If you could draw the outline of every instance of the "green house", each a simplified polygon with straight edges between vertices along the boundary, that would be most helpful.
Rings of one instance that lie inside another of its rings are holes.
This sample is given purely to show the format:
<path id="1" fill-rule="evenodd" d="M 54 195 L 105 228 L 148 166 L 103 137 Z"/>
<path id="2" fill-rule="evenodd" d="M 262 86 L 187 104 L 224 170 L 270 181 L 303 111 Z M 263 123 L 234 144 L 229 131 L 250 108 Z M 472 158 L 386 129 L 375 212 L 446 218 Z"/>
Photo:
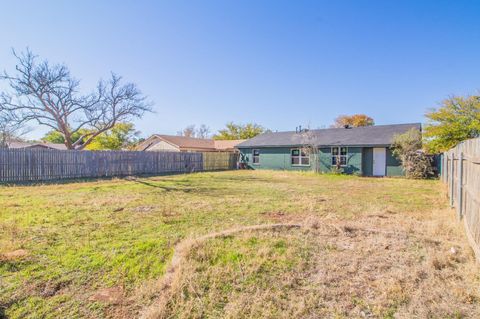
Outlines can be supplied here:
<path id="1" fill-rule="evenodd" d="M 394 135 L 404 133 L 411 129 L 421 130 L 421 123 L 382 125 L 363 127 L 351 127 L 310 130 L 302 130 L 283 132 L 270 132 L 259 135 L 236 146 L 240 153 L 241 162 L 251 169 L 304 170 L 310 170 L 320 172 L 330 172 L 334 170 L 339 170 L 344 173 L 368 176 L 399 176 L 404 175 L 400 162 L 392 155 L 391 146 Z"/>

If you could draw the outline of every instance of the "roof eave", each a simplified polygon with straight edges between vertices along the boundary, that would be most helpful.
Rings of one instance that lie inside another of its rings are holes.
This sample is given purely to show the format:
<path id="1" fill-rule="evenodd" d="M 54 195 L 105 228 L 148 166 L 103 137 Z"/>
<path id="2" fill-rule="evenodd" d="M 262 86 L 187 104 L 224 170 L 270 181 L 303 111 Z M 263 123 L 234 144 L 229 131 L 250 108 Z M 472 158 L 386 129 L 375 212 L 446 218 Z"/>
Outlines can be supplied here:
<path id="1" fill-rule="evenodd" d="M 388 144 L 383 143 L 381 144 L 327 144 L 314 146 L 318 148 L 333 147 L 337 146 L 352 147 L 391 147 L 392 143 Z M 241 146 L 237 146 L 235 147 L 239 149 L 254 148 L 273 148 L 294 147 L 301 147 L 306 145 L 304 144 L 287 144 L 283 145 L 257 145 Z"/>

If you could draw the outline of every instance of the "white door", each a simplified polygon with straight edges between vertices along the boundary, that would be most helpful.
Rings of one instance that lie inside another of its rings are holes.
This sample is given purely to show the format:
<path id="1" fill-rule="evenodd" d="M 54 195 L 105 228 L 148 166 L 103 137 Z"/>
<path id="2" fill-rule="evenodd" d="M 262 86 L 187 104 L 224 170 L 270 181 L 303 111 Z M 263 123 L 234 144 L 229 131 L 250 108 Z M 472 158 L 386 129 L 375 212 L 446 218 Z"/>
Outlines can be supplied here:
<path id="1" fill-rule="evenodd" d="M 385 176 L 386 170 L 386 148 L 373 148 L 373 175 L 376 176 Z"/>

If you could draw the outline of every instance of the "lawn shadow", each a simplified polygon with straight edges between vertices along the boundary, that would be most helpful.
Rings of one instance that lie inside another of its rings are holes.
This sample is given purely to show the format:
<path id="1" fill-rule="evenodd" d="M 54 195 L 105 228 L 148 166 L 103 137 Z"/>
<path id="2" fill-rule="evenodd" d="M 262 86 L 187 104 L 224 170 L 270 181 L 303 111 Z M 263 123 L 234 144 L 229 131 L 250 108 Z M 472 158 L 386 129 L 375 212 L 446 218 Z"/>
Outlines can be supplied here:
<path id="1" fill-rule="evenodd" d="M 77 178 L 73 177 L 72 178 L 56 179 L 49 180 L 29 181 L 18 181 L 0 182 L 0 187 L 30 186 L 55 185 L 60 185 L 82 183 L 102 181 L 123 180 L 134 180 L 137 178 L 144 178 L 164 176 L 183 175 L 191 174 L 192 173 L 178 172 L 167 172 L 169 173 L 155 174 L 126 175 L 116 176 L 92 177 Z"/>
<path id="2" fill-rule="evenodd" d="M 166 186 L 158 184 L 143 180 L 134 179 L 130 181 L 132 181 L 139 184 L 154 188 L 156 188 L 164 190 L 168 192 L 176 191 L 180 191 L 188 193 L 192 191 L 192 189 L 190 188 L 176 187 Z"/>
<path id="3" fill-rule="evenodd" d="M 213 197 L 217 198 L 223 195 L 227 195 L 231 193 L 231 189 L 229 188 L 222 187 L 222 185 L 214 186 L 210 182 L 207 187 L 205 184 L 199 184 L 191 181 L 171 180 L 165 180 L 157 179 L 153 181 L 137 179 L 132 179 L 133 182 L 149 187 L 166 191 L 167 192 L 179 192 L 187 194 L 195 194 L 208 197 Z M 179 186 L 171 186 L 161 185 L 162 182 L 173 182 Z M 231 180 L 236 181 L 236 178 Z M 193 183 L 196 186 L 192 186 Z"/>
<path id="4" fill-rule="evenodd" d="M 0 319 L 8 319 L 7 315 L 5 313 L 6 307 L 5 309 L 3 305 L 0 305 Z"/>

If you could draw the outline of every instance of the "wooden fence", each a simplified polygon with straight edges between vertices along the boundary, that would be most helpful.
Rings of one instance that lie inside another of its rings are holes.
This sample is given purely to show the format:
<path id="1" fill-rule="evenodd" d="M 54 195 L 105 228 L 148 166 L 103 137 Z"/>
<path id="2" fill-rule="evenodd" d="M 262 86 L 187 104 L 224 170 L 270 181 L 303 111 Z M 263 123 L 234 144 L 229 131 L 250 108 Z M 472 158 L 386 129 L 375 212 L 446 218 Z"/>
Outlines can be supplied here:
<path id="1" fill-rule="evenodd" d="M 222 170 L 236 169 L 237 164 L 238 160 L 238 154 L 229 152 L 204 152 L 203 155 L 203 168 L 205 171 Z"/>
<path id="2" fill-rule="evenodd" d="M 458 221 L 463 219 L 468 239 L 475 253 L 477 260 L 480 261 L 480 138 L 465 141 L 448 151 L 444 153 L 442 167 L 442 181 L 448 185 L 448 194 L 451 207 L 455 207 Z"/>
<path id="3" fill-rule="evenodd" d="M 185 173 L 209 170 L 218 170 L 235 169 L 237 164 L 233 162 L 234 155 L 222 153 L 218 153 L 214 156 L 207 153 L 161 152 L 106 151 L 72 151 L 25 149 L 0 149 L 0 182 L 17 182 L 36 181 L 57 180 L 73 178 L 85 178 L 125 176 L 134 175 L 151 175 L 171 173 Z"/>

